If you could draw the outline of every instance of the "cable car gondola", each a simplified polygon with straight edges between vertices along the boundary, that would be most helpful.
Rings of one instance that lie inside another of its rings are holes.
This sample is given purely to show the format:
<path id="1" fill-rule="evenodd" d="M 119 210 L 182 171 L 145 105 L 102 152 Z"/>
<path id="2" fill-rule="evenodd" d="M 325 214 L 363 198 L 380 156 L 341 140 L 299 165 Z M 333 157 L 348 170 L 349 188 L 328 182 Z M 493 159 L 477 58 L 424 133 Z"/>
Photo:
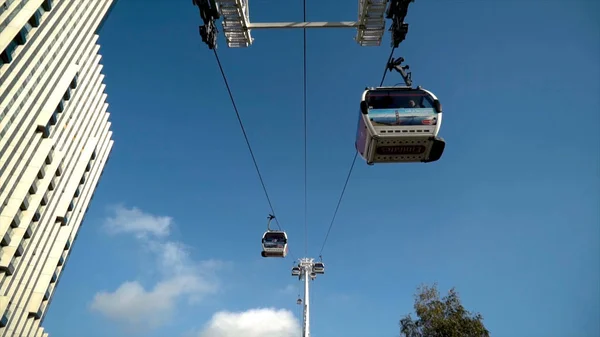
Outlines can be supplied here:
<path id="1" fill-rule="evenodd" d="M 356 149 L 369 165 L 376 163 L 432 162 L 441 159 L 445 146 L 445 141 L 438 136 L 442 120 L 442 105 L 434 94 L 420 87 L 414 88 L 407 86 L 398 86 L 394 87 L 388 87 L 366 88 L 361 99 L 358 125 L 355 145 Z"/>
<path id="2" fill-rule="evenodd" d="M 324 274 L 324 266 L 323 262 L 315 262 L 313 268 L 314 273 L 319 274 Z"/>
<path id="3" fill-rule="evenodd" d="M 280 231 L 268 231 L 263 234 L 262 243 L 263 250 L 260 256 L 267 257 L 285 257 L 288 251 L 287 236 L 286 232 Z"/>
<path id="4" fill-rule="evenodd" d="M 270 223 L 273 218 L 274 220 L 274 215 L 269 215 L 267 227 L 267 231 L 263 234 L 262 241 L 262 248 L 261 257 L 279 257 L 283 258 L 287 255 L 288 251 L 287 234 L 283 231 L 270 230 Z"/>
<path id="5" fill-rule="evenodd" d="M 301 271 L 300 267 L 296 266 L 292 268 L 292 276 L 300 276 L 301 272 Z"/>

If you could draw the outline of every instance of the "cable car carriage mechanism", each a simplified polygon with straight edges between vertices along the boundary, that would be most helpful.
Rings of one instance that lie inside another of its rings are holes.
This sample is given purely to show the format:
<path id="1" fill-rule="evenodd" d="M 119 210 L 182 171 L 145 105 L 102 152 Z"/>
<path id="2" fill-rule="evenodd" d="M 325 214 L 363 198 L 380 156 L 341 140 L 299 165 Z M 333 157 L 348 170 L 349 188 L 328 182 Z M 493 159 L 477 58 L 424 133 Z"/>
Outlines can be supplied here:
<path id="1" fill-rule="evenodd" d="M 288 248 L 287 235 L 284 231 L 270 230 L 270 223 L 275 217 L 269 214 L 267 226 L 267 231 L 263 234 L 262 241 L 262 248 L 261 257 L 279 257 L 284 258 L 288 252 Z"/>
<path id="2" fill-rule="evenodd" d="M 442 120 L 442 106 L 437 97 L 431 92 L 420 87 L 412 88 L 411 72 L 406 72 L 410 67 L 399 65 L 405 60 L 401 57 L 396 60 L 391 59 L 388 65 L 388 70 L 397 70 L 402 76 L 406 85 L 402 86 L 366 88 L 361 98 L 358 126 L 355 145 L 356 149 L 369 165 L 376 163 L 432 162 L 441 159 L 445 146 L 445 141 L 438 136 Z"/>

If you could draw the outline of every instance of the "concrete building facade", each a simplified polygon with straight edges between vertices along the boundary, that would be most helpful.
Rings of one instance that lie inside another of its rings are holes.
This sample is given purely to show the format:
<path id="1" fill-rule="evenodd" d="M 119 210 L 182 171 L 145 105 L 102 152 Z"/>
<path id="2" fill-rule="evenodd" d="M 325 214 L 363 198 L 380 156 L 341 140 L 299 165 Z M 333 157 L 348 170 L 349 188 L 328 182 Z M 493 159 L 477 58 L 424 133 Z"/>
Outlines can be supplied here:
<path id="1" fill-rule="evenodd" d="M 0 0 L 0 337 L 36 337 L 49 336 L 41 325 L 105 165 L 113 144 L 102 74 L 97 33 L 104 19 L 116 1 L 110 0 Z"/>

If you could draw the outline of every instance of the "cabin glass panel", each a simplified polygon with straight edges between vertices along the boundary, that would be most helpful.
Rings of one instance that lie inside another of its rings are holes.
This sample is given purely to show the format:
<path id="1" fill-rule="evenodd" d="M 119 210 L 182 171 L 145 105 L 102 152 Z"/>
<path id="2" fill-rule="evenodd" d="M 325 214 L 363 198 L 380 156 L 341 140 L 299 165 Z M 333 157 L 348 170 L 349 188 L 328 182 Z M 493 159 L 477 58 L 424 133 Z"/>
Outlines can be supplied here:
<path id="1" fill-rule="evenodd" d="M 434 102 L 430 95 L 424 91 L 420 90 L 377 90 L 368 92 L 366 99 L 368 106 L 368 117 L 373 126 L 412 126 L 437 125 L 437 113 L 434 108 Z"/>
<path id="2" fill-rule="evenodd" d="M 263 240 L 263 244 L 265 248 L 283 248 L 287 241 L 284 234 L 282 233 L 268 233 Z"/>
<path id="3" fill-rule="evenodd" d="M 370 110 L 373 109 L 415 109 L 413 108 L 422 109 L 434 109 L 434 101 L 425 91 L 419 90 L 377 90 L 375 91 L 370 91 L 367 95 L 366 99 Z"/>

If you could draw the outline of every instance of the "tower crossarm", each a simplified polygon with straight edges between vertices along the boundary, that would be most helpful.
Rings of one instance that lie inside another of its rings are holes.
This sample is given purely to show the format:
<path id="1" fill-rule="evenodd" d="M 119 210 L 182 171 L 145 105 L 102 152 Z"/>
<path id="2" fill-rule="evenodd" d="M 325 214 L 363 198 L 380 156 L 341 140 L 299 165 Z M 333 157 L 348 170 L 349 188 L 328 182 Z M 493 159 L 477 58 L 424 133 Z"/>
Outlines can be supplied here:
<path id="1" fill-rule="evenodd" d="M 357 34 L 355 38 L 356 42 L 362 46 L 380 46 L 385 29 L 385 18 L 384 16 L 388 0 L 359 0 L 358 15 L 358 27 Z"/>
<path id="2" fill-rule="evenodd" d="M 218 5 L 222 18 L 222 26 L 226 41 L 229 47 L 247 47 L 251 45 L 253 41 L 249 27 L 249 8 L 247 0 L 217 0 Z"/>

